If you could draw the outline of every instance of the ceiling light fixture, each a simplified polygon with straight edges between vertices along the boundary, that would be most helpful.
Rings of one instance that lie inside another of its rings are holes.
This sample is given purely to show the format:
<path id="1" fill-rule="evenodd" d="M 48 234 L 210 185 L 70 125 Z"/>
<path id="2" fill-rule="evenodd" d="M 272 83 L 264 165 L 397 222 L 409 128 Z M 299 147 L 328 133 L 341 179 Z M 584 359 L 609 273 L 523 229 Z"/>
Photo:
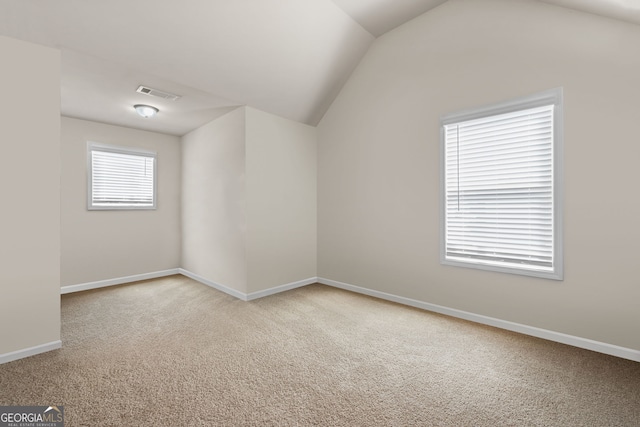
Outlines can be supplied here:
<path id="1" fill-rule="evenodd" d="M 136 104 L 138 105 L 134 105 L 134 107 L 137 113 L 141 116 L 145 118 L 149 118 L 155 116 L 159 111 L 158 109 L 152 106 L 140 104 Z"/>

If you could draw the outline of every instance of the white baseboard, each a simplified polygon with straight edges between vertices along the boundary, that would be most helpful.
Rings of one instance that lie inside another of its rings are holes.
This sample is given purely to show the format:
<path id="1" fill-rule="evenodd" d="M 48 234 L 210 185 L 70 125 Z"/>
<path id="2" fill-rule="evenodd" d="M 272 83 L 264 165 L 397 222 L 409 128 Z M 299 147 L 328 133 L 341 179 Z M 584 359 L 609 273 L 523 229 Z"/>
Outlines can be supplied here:
<path id="1" fill-rule="evenodd" d="M 184 269 L 179 268 L 179 273 L 196 281 L 230 295 L 247 302 L 247 294 L 236 290 L 232 288 L 218 283 L 205 278 L 201 276 Z"/>
<path id="2" fill-rule="evenodd" d="M 62 344 L 61 340 L 57 340 L 52 342 L 32 347 L 11 352 L 3 354 L 0 354 L 0 364 L 11 362 L 16 360 L 32 356 L 42 353 L 62 348 Z"/>
<path id="3" fill-rule="evenodd" d="M 61 289 L 61 294 L 65 294 L 82 291 L 116 285 L 151 279 L 173 275 L 179 274 L 179 268 L 135 275 L 116 278 L 74 285 L 63 286 Z"/>
<path id="4" fill-rule="evenodd" d="M 270 288 L 265 290 L 253 292 L 248 294 L 246 300 L 249 301 L 257 299 L 289 290 L 305 286 L 310 284 L 317 283 L 317 277 L 312 277 L 307 279 L 306 279 L 282 285 Z"/>
<path id="5" fill-rule="evenodd" d="M 315 277 L 273 287 L 265 290 L 253 292 L 248 294 L 234 289 L 225 285 L 212 281 L 201 276 L 184 269 L 180 268 L 179 273 L 194 280 L 237 298 L 244 301 L 249 301 L 304 286 L 317 282 L 317 278 Z"/>
<path id="6" fill-rule="evenodd" d="M 458 318 L 536 337 L 614 356 L 640 362 L 640 351 L 561 333 L 481 315 L 394 295 L 324 278 L 318 278 L 318 282 L 322 284 L 374 297 Z"/>
<path id="7" fill-rule="evenodd" d="M 178 274 L 183 275 L 239 299 L 243 301 L 249 301 L 297 288 L 318 282 L 322 284 L 406 305 L 466 320 L 557 342 L 610 355 L 640 362 L 640 351 L 548 330 L 464 311 L 395 295 L 324 278 L 314 277 L 247 294 L 219 283 L 214 282 L 182 268 L 167 270 L 112 279 L 62 287 L 60 292 L 63 294 L 110 286 Z M 58 342 L 57 347 L 52 343 L 11 353 L 0 355 L 0 364 L 10 361 L 58 348 L 62 345 Z"/>

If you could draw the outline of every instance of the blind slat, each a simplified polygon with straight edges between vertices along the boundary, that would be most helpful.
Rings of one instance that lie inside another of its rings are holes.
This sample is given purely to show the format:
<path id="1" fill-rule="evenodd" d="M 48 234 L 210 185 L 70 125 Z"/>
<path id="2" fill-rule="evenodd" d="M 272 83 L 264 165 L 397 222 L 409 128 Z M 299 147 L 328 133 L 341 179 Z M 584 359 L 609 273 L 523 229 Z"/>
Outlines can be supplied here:
<path id="1" fill-rule="evenodd" d="M 445 205 L 445 255 L 454 260 L 478 261 L 501 266 L 512 266 L 552 272 L 554 259 L 553 248 L 553 106 L 546 106 L 462 122 L 444 125 Z"/>
<path id="2" fill-rule="evenodd" d="M 117 152 L 103 151 L 98 147 L 91 147 L 90 151 L 91 173 L 91 206 L 98 207 L 154 207 L 155 156 L 151 154 L 132 153 L 128 154 Z"/>

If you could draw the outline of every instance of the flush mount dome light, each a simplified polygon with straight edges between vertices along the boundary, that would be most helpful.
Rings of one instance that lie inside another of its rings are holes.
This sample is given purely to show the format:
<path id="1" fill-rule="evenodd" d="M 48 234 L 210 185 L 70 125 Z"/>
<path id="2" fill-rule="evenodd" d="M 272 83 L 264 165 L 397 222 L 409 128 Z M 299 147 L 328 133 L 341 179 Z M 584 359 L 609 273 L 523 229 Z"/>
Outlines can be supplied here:
<path id="1" fill-rule="evenodd" d="M 136 104 L 138 105 L 134 105 L 134 107 L 137 113 L 141 116 L 145 118 L 153 117 L 157 114 L 159 110 L 156 108 L 152 106 L 140 104 Z"/>

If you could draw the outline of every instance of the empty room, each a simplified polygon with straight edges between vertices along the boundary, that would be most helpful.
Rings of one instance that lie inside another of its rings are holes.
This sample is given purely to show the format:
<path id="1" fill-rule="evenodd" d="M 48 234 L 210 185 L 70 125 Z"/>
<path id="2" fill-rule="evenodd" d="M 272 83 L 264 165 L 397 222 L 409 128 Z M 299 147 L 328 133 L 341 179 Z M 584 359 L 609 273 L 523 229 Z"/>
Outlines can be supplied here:
<path id="1" fill-rule="evenodd" d="M 640 426 L 640 224 L 640 167 L 640 0 L 118 0 L 99 2 L 72 0 L 4 0 L 0 2 L 1 122 L 0 189 L 4 197 L 0 225 L 0 426 Z"/>

